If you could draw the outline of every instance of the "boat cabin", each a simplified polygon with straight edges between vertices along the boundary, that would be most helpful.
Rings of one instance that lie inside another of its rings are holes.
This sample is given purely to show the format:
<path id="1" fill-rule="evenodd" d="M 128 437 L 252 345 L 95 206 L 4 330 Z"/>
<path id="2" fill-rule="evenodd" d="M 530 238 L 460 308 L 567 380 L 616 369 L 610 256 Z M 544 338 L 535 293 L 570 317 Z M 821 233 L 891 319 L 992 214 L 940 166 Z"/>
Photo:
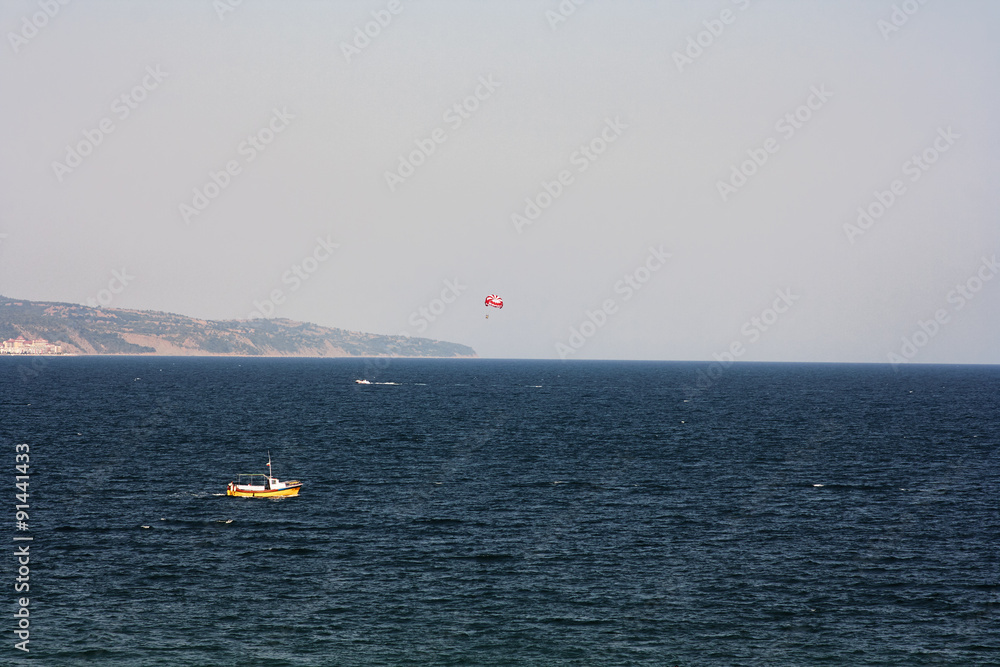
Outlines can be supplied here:
<path id="1" fill-rule="evenodd" d="M 277 479 L 269 478 L 263 474 L 239 474 L 237 484 L 239 488 L 249 491 L 259 491 L 270 490 L 276 487 Z"/>

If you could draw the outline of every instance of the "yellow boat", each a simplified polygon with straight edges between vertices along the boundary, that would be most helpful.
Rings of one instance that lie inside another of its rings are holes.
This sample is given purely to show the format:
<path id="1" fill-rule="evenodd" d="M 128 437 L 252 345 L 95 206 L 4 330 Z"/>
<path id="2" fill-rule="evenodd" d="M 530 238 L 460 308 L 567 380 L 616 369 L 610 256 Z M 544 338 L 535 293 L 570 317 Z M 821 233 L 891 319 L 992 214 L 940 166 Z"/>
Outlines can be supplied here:
<path id="1" fill-rule="evenodd" d="M 298 494 L 302 485 L 300 481 L 294 480 L 282 482 L 271 475 L 271 464 L 270 457 L 268 453 L 268 474 L 239 474 L 237 481 L 229 483 L 227 487 L 227 496 L 249 497 L 273 497 L 294 496 Z"/>

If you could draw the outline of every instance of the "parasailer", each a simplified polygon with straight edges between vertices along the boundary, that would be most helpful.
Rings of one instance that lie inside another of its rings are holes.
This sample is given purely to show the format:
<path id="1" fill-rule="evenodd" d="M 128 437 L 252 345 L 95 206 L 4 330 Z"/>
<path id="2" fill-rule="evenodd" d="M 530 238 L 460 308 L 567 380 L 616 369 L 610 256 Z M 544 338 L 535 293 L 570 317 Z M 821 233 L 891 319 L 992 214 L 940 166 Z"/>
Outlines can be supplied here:
<path id="1" fill-rule="evenodd" d="M 503 301 L 501 297 L 495 294 L 491 294 L 486 297 L 485 302 L 485 307 L 491 307 L 499 309 L 502 309 L 503 305 Z M 485 319 L 489 319 L 489 314 L 487 314 Z"/>

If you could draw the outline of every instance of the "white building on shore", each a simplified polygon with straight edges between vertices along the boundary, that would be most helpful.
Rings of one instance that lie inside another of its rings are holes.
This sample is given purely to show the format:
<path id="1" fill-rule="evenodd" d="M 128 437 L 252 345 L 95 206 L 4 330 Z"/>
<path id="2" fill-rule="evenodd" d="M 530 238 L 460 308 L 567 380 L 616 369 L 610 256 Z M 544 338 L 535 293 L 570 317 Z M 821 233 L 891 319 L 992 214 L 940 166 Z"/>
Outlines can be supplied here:
<path id="1" fill-rule="evenodd" d="M 51 343 L 44 339 L 27 340 L 20 336 L 16 339 L 9 339 L 0 343 L 0 354 L 62 354 L 62 348 L 60 345 Z"/>

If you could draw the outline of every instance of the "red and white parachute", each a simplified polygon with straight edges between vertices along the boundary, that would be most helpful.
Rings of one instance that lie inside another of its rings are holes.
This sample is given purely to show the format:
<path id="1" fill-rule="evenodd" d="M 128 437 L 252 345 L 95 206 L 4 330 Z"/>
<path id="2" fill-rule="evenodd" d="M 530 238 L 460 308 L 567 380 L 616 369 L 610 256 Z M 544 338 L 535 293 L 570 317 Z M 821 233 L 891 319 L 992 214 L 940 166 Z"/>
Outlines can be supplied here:
<path id="1" fill-rule="evenodd" d="M 501 309 L 503 306 L 503 302 L 502 298 L 498 295 L 494 294 L 489 294 L 485 299 L 485 306 L 490 307 Z M 489 314 L 487 314 L 485 319 L 489 319 Z"/>

